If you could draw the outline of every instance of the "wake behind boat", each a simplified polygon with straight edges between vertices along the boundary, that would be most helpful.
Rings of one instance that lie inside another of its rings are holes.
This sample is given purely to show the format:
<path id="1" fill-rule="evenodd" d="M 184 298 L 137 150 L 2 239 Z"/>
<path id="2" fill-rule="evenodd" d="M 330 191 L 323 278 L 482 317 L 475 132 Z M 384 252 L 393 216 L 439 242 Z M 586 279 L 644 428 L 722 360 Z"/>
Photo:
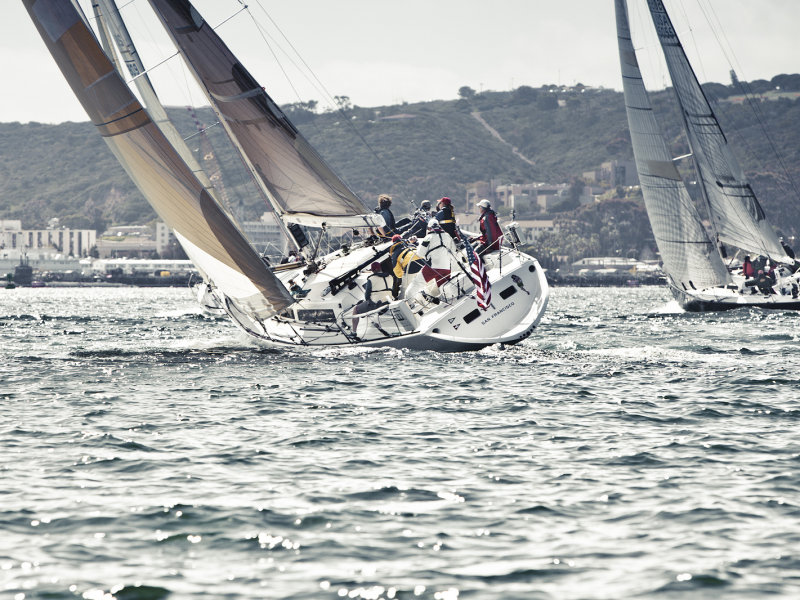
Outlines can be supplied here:
<path id="1" fill-rule="evenodd" d="M 734 157 L 716 116 L 693 70 L 661 0 L 648 0 L 648 6 L 665 58 L 681 113 L 702 197 L 702 204 L 711 221 L 711 236 L 707 231 L 678 170 L 654 115 L 642 78 L 632 41 L 625 0 L 615 0 L 618 41 L 626 109 L 635 159 L 648 215 L 673 295 L 686 311 L 711 311 L 747 307 L 800 310 L 800 273 L 792 251 L 779 240 L 756 196 Z M 758 272 L 731 272 L 725 262 L 723 244 L 763 259 L 764 267 Z"/>
<path id="2" fill-rule="evenodd" d="M 301 262 L 272 267 L 253 248 L 172 125 L 158 100 L 113 0 L 98 0 L 93 3 L 100 42 L 73 3 L 39 0 L 23 1 L 47 46 L 96 127 L 140 191 L 172 230 L 202 275 L 205 287 L 197 288 L 209 306 L 221 307 L 240 328 L 266 344 L 300 346 L 360 345 L 452 351 L 477 349 L 495 343 L 513 344 L 529 336 L 541 318 L 548 301 L 548 283 L 537 261 L 511 245 L 479 257 L 466 239 L 450 254 L 451 273 L 433 285 L 421 286 L 416 272 L 397 273 L 401 287 L 381 304 L 360 312 L 372 263 L 385 263 L 395 243 L 367 234 L 329 254 L 318 256 L 321 238 L 327 229 L 361 228 L 369 232 L 387 225 L 337 176 L 187 0 L 150 0 L 151 6 L 207 98 L 247 168 L 264 202 L 277 214 L 286 239 L 302 256 Z M 114 61 L 117 51 L 124 59 L 147 107 L 132 94 Z M 317 244 L 309 244 L 301 226 L 319 231 Z M 386 271 L 396 268 L 390 259 Z"/>

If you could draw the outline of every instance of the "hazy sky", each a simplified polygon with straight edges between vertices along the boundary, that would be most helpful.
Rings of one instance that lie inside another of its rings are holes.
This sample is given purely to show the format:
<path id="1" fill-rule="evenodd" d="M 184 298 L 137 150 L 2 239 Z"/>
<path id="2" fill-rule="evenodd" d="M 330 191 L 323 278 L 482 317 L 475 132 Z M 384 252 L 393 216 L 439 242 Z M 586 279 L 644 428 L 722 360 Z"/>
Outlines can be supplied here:
<path id="1" fill-rule="evenodd" d="M 347 96 L 361 107 L 457 97 L 458 88 L 465 85 L 480 90 L 509 90 L 522 85 L 575 84 L 621 88 L 612 0 L 406 0 L 402 2 L 378 0 L 247 0 L 255 19 L 268 25 L 261 36 L 247 13 L 237 14 L 217 29 L 247 68 L 279 103 L 313 99 L 327 105 L 324 94 Z M 678 30 L 703 79 L 728 83 L 732 60 L 740 78 L 749 80 L 800 71 L 800 0 L 665 0 Z M 0 25 L 0 73 L 4 76 L 0 101 L 0 122 L 88 120 L 64 81 L 19 0 L 4 0 Z M 157 85 L 168 85 L 161 98 L 168 106 L 205 103 L 173 58 L 152 71 Z M 150 66 L 174 53 L 154 23 L 141 22 L 146 33 L 137 48 Z M 278 47 L 288 48 L 267 17 L 264 8 L 325 88 L 311 87 Z M 197 0 L 195 4 L 213 26 L 234 15 L 240 6 L 237 0 Z M 652 26 L 644 21 L 644 0 L 629 0 L 632 25 L 652 37 Z M 147 0 L 117 0 L 124 14 L 135 20 L 147 12 Z M 663 87 L 667 79 L 657 62 L 641 59 L 643 70 L 650 69 L 649 86 Z M 652 39 L 634 34 L 636 48 L 653 49 Z M 280 57 L 279 68 L 271 53 Z M 290 86 L 281 68 L 289 74 Z"/>

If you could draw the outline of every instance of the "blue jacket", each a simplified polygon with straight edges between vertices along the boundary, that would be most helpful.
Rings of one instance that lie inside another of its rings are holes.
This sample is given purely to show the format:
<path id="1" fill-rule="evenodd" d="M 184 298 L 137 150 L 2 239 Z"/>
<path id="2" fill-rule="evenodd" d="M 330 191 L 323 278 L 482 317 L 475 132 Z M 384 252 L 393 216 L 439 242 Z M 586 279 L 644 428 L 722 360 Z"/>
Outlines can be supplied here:
<path id="1" fill-rule="evenodd" d="M 383 229 L 384 233 L 384 237 L 390 237 L 397 233 L 396 229 L 395 220 L 393 214 L 389 208 L 380 209 L 379 213 L 383 218 L 385 222 Z"/>

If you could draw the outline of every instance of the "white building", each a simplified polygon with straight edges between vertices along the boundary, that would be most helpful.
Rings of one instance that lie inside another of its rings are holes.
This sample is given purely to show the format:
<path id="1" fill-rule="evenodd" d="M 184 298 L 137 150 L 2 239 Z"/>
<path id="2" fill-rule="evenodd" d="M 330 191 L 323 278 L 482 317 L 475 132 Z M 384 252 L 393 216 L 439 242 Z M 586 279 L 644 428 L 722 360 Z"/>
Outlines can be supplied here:
<path id="1" fill-rule="evenodd" d="M 32 259 L 40 259 L 57 255 L 64 256 L 83 257 L 89 255 L 89 251 L 96 245 L 96 232 L 92 230 L 78 230 L 66 228 L 57 228 L 41 230 L 27 230 L 22 228 L 21 220 L 0 220 L 0 257 L 6 254 L 5 258 L 12 258 L 10 254 L 25 254 Z"/>
<path id="2" fill-rule="evenodd" d="M 518 227 L 517 231 L 522 243 L 529 243 L 534 241 L 540 237 L 542 233 L 559 231 L 553 219 L 540 219 L 538 220 L 516 220 Z"/>
<path id="3" fill-rule="evenodd" d="M 273 212 L 267 212 L 262 214 L 261 218 L 257 221 L 248 221 L 242 222 L 242 227 L 245 235 L 254 247 L 260 254 L 265 252 L 270 255 L 281 254 L 285 254 L 287 249 L 287 242 Z"/>

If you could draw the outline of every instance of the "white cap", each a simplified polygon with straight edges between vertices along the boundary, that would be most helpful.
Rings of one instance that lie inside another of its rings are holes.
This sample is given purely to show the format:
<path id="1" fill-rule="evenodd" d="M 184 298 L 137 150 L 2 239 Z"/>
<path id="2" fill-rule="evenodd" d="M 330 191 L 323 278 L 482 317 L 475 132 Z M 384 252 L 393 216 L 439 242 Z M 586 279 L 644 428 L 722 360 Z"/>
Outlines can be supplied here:
<path id="1" fill-rule="evenodd" d="M 481 199 L 476 205 L 480 207 L 487 208 L 491 207 L 490 206 L 490 202 L 486 199 Z"/>
<path id="2" fill-rule="evenodd" d="M 428 230 L 429 229 L 435 229 L 440 227 L 440 223 L 439 222 L 436 218 L 431 218 L 433 219 L 430 219 L 427 225 Z"/>

